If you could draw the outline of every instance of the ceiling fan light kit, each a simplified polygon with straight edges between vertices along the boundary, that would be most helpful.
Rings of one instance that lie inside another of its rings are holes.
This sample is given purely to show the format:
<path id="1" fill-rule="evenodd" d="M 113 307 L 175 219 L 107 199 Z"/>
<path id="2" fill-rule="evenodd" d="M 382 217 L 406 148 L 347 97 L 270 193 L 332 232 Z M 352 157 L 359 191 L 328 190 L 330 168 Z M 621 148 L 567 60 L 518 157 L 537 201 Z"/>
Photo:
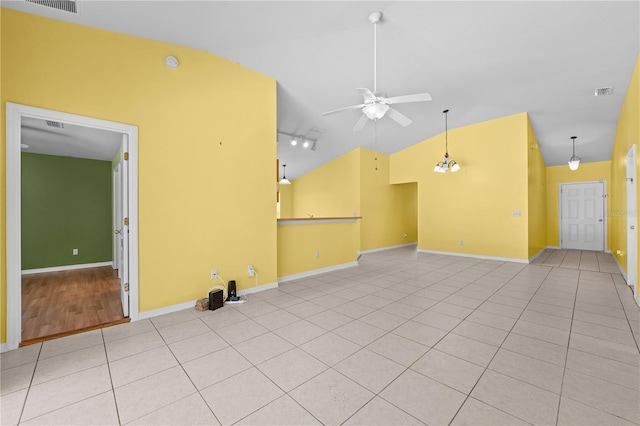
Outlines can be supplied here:
<path id="1" fill-rule="evenodd" d="M 444 160 L 437 163 L 433 171 L 439 173 L 444 173 L 448 171 L 452 172 L 456 172 L 460 170 L 459 164 L 449 156 L 448 151 L 448 115 L 449 109 L 442 111 L 445 115 L 445 153 Z"/>
<path id="2" fill-rule="evenodd" d="M 569 161 L 568 162 L 569 167 L 571 171 L 574 171 L 578 169 L 581 161 L 581 158 L 575 155 L 575 140 L 578 136 L 572 136 L 573 154 Z"/>
<path id="3" fill-rule="evenodd" d="M 360 109 L 363 114 L 352 130 L 360 130 L 365 126 L 367 119 L 375 121 L 387 116 L 402 126 L 405 127 L 412 123 L 411 119 L 390 106 L 394 104 L 417 102 L 423 102 L 432 100 L 431 96 L 427 93 L 415 94 L 391 97 L 387 97 L 377 91 L 377 24 L 382 20 L 382 12 L 376 11 L 369 15 L 369 20 L 374 26 L 374 87 L 372 91 L 367 88 L 358 88 L 355 90 L 363 96 L 363 103 L 326 112 L 322 114 L 324 116 L 344 111 L 356 109 Z"/>

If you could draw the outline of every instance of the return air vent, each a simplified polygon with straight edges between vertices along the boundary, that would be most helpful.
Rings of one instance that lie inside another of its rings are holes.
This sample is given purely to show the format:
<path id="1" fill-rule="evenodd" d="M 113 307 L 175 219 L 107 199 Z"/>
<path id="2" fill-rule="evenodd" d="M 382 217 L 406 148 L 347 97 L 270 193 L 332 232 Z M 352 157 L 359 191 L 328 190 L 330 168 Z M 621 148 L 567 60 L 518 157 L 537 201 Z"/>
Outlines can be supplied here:
<path id="1" fill-rule="evenodd" d="M 47 125 L 47 126 L 51 127 L 60 128 L 64 128 L 64 124 L 61 122 L 47 120 L 45 121 Z"/>
<path id="2" fill-rule="evenodd" d="M 77 7 L 77 0 L 25 0 L 28 2 L 33 3 L 44 6 L 63 11 L 68 12 L 75 14 L 78 14 Z"/>
<path id="3" fill-rule="evenodd" d="M 595 91 L 594 95 L 597 96 L 604 96 L 611 95 L 613 91 L 613 87 L 603 87 L 601 88 L 596 88 Z"/>

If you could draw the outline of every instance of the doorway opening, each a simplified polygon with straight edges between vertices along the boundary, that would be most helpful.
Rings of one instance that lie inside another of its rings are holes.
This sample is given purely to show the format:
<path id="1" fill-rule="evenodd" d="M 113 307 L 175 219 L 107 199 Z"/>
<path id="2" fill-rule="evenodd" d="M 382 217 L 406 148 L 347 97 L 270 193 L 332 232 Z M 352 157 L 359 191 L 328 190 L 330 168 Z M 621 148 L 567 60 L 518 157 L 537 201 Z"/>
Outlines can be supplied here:
<path id="1" fill-rule="evenodd" d="M 560 184 L 560 245 L 562 249 L 573 249 L 578 250 L 605 251 L 606 229 L 605 204 L 606 194 L 606 182 L 602 181 L 590 182 L 568 183 Z"/>
<path id="2" fill-rule="evenodd" d="M 7 323 L 7 342 L 1 346 L 3 351 L 17 348 L 22 340 L 22 270 L 23 266 L 22 251 L 22 217 L 21 194 L 22 183 L 21 168 L 21 149 L 23 142 L 22 122 L 35 119 L 41 121 L 59 123 L 91 132 L 114 132 L 121 141 L 119 154 L 125 160 L 120 169 L 121 175 L 127 175 L 127 179 L 121 179 L 122 186 L 119 193 L 122 209 L 122 224 L 119 238 L 123 239 L 120 260 L 113 259 L 121 269 L 122 278 L 119 291 L 123 308 L 128 308 L 130 320 L 138 320 L 138 277 L 137 166 L 137 127 L 130 125 L 11 103 L 7 103 L 6 173 L 7 181 L 6 201 L 7 217 L 6 227 L 7 237 L 7 296 L 6 301 Z M 96 148 L 89 137 L 80 143 L 85 148 Z M 119 163 L 116 158 L 112 158 L 114 164 Z M 112 230 L 117 229 L 114 222 Z M 118 216 L 114 210 L 113 217 Z"/>

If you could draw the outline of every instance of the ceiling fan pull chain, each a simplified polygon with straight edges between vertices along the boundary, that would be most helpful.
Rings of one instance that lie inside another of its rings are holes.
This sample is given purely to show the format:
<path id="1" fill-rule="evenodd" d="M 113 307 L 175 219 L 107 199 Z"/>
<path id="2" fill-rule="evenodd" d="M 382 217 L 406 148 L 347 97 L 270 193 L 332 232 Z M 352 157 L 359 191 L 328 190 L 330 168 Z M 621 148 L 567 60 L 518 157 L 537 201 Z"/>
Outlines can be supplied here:
<path id="1" fill-rule="evenodd" d="M 379 120 L 374 120 L 374 151 L 375 149 L 374 158 L 374 162 L 375 160 L 374 167 L 375 165 L 374 170 L 378 172 L 378 164 L 377 166 L 378 158 L 377 139 L 377 121 Z"/>

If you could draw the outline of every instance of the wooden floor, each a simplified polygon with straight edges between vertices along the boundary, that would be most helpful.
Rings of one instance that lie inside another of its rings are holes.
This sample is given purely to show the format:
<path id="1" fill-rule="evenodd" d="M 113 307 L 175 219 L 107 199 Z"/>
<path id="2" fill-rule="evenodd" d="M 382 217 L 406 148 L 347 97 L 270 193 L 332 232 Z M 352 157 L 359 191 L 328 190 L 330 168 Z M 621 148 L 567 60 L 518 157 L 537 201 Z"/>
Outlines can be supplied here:
<path id="1" fill-rule="evenodd" d="M 120 322 L 124 319 L 120 297 L 120 281 L 117 276 L 117 271 L 110 266 L 26 275 L 22 276 L 22 343 L 30 340 L 73 332 L 116 322 Z"/>

